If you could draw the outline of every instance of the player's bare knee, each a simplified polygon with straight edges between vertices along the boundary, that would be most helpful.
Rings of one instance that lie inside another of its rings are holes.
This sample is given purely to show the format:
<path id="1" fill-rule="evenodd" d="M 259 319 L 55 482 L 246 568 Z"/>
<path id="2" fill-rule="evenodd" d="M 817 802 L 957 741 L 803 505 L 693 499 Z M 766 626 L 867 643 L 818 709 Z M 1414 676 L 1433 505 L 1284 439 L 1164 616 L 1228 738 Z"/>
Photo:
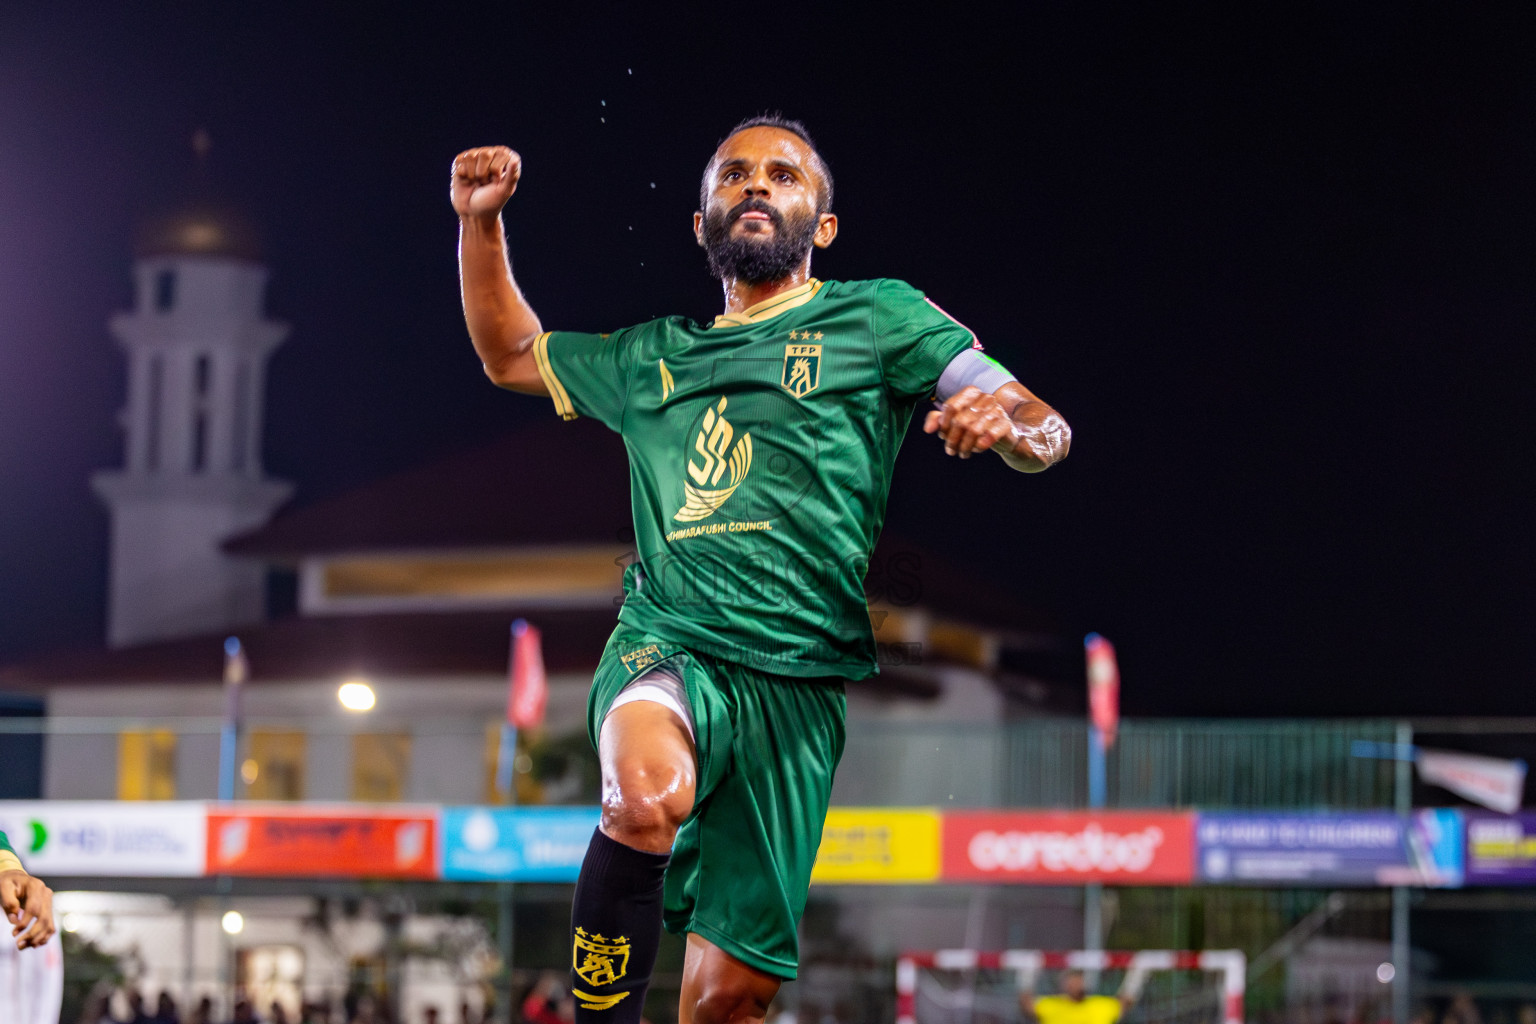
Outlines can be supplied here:
<path id="1" fill-rule="evenodd" d="M 772 995 L 760 991 L 760 987 L 739 979 L 721 979 L 705 985 L 694 1001 L 691 1019 L 693 1024 L 752 1024 L 765 1018 Z"/>
<path id="2" fill-rule="evenodd" d="M 602 800 L 602 829 L 609 837 L 632 847 L 660 852 L 670 848 L 677 831 L 691 811 L 694 797 L 694 780 L 691 768 L 678 766 L 652 766 L 621 763 L 610 779 L 605 772 Z"/>

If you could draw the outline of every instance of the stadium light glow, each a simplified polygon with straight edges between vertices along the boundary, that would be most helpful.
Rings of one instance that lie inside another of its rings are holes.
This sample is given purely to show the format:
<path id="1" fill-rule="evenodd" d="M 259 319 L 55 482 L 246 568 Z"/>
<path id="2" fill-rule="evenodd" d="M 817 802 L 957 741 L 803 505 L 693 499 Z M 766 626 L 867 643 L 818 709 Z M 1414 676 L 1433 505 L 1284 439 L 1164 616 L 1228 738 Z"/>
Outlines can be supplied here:
<path id="1" fill-rule="evenodd" d="M 76 933 L 80 930 L 82 923 L 81 915 L 71 912 L 63 914 L 61 922 L 63 929 L 67 932 Z"/>
<path id="2" fill-rule="evenodd" d="M 224 914 L 221 920 L 221 925 L 225 934 L 234 935 L 241 933 L 244 927 L 243 915 L 239 911 L 231 910 Z"/>
<path id="3" fill-rule="evenodd" d="M 254 784 L 259 776 L 260 767 L 258 762 L 254 759 L 247 758 L 242 764 L 240 771 L 242 781 L 248 786 Z"/>
<path id="4" fill-rule="evenodd" d="M 1385 984 L 1392 982 L 1394 980 L 1396 972 L 1393 964 L 1389 962 L 1382 962 L 1376 970 L 1376 976 L 1379 982 Z"/>
<path id="5" fill-rule="evenodd" d="M 352 680 L 343 684 L 339 689 L 337 695 L 342 706 L 350 711 L 361 712 L 370 710 L 375 706 L 376 700 L 374 692 L 366 682 L 359 680 Z"/>

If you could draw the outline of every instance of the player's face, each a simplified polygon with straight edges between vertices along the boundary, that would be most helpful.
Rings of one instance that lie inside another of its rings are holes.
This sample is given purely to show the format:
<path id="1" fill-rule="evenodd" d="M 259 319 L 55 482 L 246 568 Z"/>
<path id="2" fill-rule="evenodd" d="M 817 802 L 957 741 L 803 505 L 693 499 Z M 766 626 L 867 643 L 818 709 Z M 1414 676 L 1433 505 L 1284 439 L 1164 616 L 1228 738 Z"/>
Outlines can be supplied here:
<path id="1" fill-rule="evenodd" d="M 1063 987 L 1067 995 L 1074 1000 L 1082 999 L 1085 992 L 1085 980 L 1083 974 L 1069 973 L 1063 980 Z"/>
<path id="2" fill-rule="evenodd" d="M 756 127 L 734 134 L 721 145 L 706 172 L 705 209 L 695 214 L 694 227 L 697 240 L 707 251 L 716 276 L 740 277 L 755 282 L 778 279 L 803 264 L 812 246 L 828 246 L 836 234 L 836 216 L 817 212 L 817 195 L 821 184 L 812 150 L 796 135 L 776 128 Z"/>

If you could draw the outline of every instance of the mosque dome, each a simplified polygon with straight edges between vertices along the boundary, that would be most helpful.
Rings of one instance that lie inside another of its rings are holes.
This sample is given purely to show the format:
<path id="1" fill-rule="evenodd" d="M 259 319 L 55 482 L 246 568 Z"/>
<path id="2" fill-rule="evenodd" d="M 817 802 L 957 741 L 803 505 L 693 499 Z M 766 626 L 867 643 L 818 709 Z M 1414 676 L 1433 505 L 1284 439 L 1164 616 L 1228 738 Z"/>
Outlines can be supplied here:
<path id="1" fill-rule="evenodd" d="M 149 219 L 142 225 L 135 244 L 135 256 L 141 259 L 162 256 L 205 256 L 259 262 L 261 258 L 259 233 L 251 222 L 228 203 L 220 201 L 209 182 L 206 165 L 212 142 L 206 130 L 200 128 L 193 135 L 192 146 L 196 159 L 193 178 L 180 203 Z"/>
<path id="2" fill-rule="evenodd" d="M 150 218 L 142 227 L 135 246 L 135 255 L 140 259 L 159 256 L 200 256 L 229 258 L 258 263 L 261 257 L 258 233 L 250 221 L 231 209 L 199 204 Z"/>

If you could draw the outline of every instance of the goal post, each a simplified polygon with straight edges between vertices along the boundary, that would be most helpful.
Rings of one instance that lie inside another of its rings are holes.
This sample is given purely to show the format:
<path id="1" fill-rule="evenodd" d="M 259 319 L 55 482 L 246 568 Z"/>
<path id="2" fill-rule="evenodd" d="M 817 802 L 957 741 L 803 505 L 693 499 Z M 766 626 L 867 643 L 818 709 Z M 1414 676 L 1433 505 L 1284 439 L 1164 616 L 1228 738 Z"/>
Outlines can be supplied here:
<path id="1" fill-rule="evenodd" d="M 899 955 L 896 966 L 897 1024 L 944 1024 L 947 1019 L 981 1020 L 989 1015 L 977 1012 L 978 991 L 985 976 L 996 1018 L 1017 1019 L 1001 1011 L 1003 999 L 1016 1003 L 1018 993 L 1035 989 L 1043 971 L 1081 970 L 1092 975 L 1118 974 L 1117 994 L 1135 1001 L 1158 972 L 1181 972 L 1202 977 L 1204 987 L 1182 995 L 1190 1020 L 1214 1020 L 1224 1024 L 1243 1024 L 1246 957 L 1238 950 L 1149 950 L 1127 951 L 1079 950 L 1074 951 L 949 949 L 933 951 L 910 951 Z M 958 985 L 944 986 L 935 980 L 943 975 L 958 976 Z"/>

